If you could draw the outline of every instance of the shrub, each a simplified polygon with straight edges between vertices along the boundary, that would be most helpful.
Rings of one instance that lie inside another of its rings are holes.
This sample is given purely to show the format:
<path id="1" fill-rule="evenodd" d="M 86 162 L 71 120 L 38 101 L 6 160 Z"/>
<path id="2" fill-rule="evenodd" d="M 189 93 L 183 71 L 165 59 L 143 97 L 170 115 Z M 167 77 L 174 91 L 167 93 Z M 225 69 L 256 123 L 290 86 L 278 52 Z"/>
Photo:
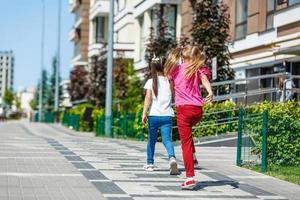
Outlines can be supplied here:
<path id="1" fill-rule="evenodd" d="M 272 103 L 266 102 L 261 104 L 257 104 L 250 107 L 251 112 L 258 113 L 256 112 L 261 112 L 264 110 L 268 110 L 269 119 L 268 124 L 267 154 L 268 162 L 271 163 L 281 165 L 300 165 L 300 118 L 299 120 L 300 112 L 300 103 L 292 101 L 291 102 L 281 103 Z M 253 129 L 257 133 L 255 134 L 260 135 L 260 130 L 256 129 L 258 125 L 253 125 Z M 260 146 L 258 146 L 256 150 L 259 152 L 261 151 Z"/>

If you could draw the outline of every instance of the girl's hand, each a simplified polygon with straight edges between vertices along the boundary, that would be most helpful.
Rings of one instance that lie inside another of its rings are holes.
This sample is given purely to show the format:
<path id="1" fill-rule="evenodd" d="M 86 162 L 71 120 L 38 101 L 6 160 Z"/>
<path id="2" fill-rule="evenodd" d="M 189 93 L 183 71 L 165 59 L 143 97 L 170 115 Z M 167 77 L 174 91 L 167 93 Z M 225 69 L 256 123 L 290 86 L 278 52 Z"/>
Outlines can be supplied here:
<path id="1" fill-rule="evenodd" d="M 143 114 L 142 117 L 142 123 L 145 124 L 147 123 L 148 119 L 147 115 L 145 114 Z"/>
<path id="2" fill-rule="evenodd" d="M 206 97 L 205 102 L 210 103 L 212 103 L 213 97 L 213 93 L 209 93 Z"/>

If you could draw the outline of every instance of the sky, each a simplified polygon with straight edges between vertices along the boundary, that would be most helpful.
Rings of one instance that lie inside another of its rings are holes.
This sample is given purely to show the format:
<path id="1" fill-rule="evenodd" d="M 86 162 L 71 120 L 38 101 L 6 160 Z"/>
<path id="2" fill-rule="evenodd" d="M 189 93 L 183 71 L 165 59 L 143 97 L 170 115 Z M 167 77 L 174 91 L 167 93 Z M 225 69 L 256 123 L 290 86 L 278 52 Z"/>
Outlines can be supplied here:
<path id="1" fill-rule="evenodd" d="M 41 48 L 42 0 L 0 0 L 0 51 L 13 51 L 15 56 L 14 83 L 14 89 L 17 90 L 21 87 L 35 87 L 40 77 L 41 64 Z M 45 42 L 44 65 L 50 74 L 52 70 L 51 65 L 52 60 L 57 51 L 57 38 L 58 16 L 58 0 L 44 0 L 46 9 L 45 24 Z M 74 16 L 69 11 L 68 0 L 62 0 L 61 41 L 61 78 L 66 79 L 69 77 L 70 65 L 73 53 L 73 46 L 68 38 L 68 34 L 74 22 Z"/>

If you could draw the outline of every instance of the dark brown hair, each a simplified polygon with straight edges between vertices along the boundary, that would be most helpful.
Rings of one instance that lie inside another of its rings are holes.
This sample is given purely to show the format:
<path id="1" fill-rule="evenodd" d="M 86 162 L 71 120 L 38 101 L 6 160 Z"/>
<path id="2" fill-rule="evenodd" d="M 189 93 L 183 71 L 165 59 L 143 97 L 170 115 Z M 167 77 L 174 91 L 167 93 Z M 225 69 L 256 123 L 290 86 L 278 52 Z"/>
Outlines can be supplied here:
<path id="1" fill-rule="evenodd" d="M 156 58 L 152 59 L 151 64 L 151 73 L 153 82 L 152 86 L 153 90 L 155 96 L 157 97 L 158 93 L 158 73 L 162 73 L 163 75 L 164 71 L 164 66 L 166 59 L 163 57 L 159 57 L 161 58 Z"/>

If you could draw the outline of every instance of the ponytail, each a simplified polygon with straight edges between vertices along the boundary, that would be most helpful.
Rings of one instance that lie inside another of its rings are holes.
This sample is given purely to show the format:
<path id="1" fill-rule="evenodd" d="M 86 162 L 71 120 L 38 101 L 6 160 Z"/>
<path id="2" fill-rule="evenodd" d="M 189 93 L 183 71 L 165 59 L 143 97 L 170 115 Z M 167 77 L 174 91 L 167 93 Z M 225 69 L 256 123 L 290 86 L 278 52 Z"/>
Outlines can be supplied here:
<path id="1" fill-rule="evenodd" d="M 152 86 L 155 97 L 159 96 L 158 95 L 158 78 L 157 71 L 154 63 L 153 65 L 152 63 L 151 68 L 151 73 L 153 82 Z"/>

